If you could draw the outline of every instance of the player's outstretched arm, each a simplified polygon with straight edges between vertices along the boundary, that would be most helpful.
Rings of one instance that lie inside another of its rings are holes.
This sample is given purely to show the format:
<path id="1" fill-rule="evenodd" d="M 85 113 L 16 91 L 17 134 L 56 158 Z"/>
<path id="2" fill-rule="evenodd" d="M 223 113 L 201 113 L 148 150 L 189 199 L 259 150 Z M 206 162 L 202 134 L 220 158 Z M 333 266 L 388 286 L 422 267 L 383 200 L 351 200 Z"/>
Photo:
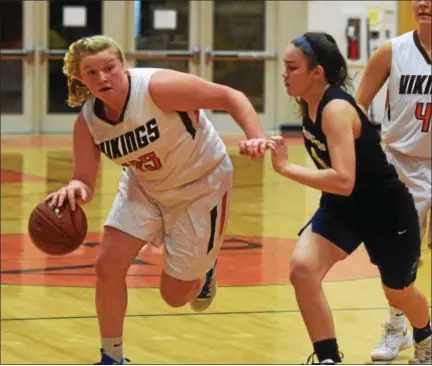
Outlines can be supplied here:
<path id="1" fill-rule="evenodd" d="M 155 73 L 151 78 L 149 84 L 149 91 L 154 102 L 163 110 L 191 111 L 199 109 L 222 110 L 230 114 L 233 118 L 243 130 L 248 139 L 257 138 L 265 138 L 266 136 L 260 122 L 259 117 L 249 99 L 241 92 L 226 86 L 210 82 L 196 76 L 171 70 L 162 70 Z"/>

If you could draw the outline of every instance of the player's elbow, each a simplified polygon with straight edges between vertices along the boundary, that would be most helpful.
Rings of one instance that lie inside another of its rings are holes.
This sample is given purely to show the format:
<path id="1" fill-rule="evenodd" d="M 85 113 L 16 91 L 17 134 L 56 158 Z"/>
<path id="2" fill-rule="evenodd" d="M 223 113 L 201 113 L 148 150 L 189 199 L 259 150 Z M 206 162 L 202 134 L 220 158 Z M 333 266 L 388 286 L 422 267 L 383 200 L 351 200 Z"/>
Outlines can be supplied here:
<path id="1" fill-rule="evenodd" d="M 345 176 L 340 178 L 339 193 L 340 195 L 345 196 L 350 196 L 352 193 L 354 189 L 355 183 L 355 177 L 353 176 Z"/>
<path id="2" fill-rule="evenodd" d="M 363 103 L 365 102 L 358 101 L 357 103 L 358 107 L 362 110 L 365 115 L 369 114 L 368 113 L 367 111 L 368 111 L 369 104 L 367 103 Z"/>
<path id="3" fill-rule="evenodd" d="M 250 104 L 249 100 L 243 92 L 237 90 L 227 86 L 219 84 L 213 84 L 211 88 L 206 90 L 200 96 L 202 102 L 201 104 L 205 106 L 205 109 L 220 110 L 224 111 L 232 116 L 238 115 L 240 111 L 248 110 Z"/>
<path id="4" fill-rule="evenodd" d="M 200 92 L 196 91 L 193 98 L 177 98 L 177 104 L 180 99 L 185 102 L 176 109 L 182 110 L 205 109 L 224 111 L 225 112 L 230 113 L 233 107 L 235 100 L 235 90 L 227 86 L 218 84 L 210 84 Z"/>
<path id="5" fill-rule="evenodd" d="M 355 100 L 359 108 L 366 114 L 369 107 L 370 101 L 368 101 L 368 99 L 362 89 L 361 91 L 359 86 L 359 89 L 355 95 Z"/>
<path id="6" fill-rule="evenodd" d="M 240 106 L 244 104 L 242 103 L 238 103 L 247 98 L 243 92 L 233 89 L 229 87 L 224 87 L 223 91 L 220 93 L 222 93 L 221 98 L 224 110 L 226 112 L 232 115 L 235 114 L 236 110 Z"/>

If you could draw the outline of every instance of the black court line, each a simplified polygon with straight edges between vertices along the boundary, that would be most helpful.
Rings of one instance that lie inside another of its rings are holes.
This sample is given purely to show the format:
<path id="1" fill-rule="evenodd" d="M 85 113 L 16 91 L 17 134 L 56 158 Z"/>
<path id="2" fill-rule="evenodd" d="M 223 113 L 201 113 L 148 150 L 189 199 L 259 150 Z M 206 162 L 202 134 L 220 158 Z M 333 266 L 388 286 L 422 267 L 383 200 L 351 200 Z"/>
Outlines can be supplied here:
<path id="1" fill-rule="evenodd" d="M 45 285 L 35 284 L 16 284 L 0 283 L 0 291 L 2 286 L 15 287 L 40 287 L 47 288 L 70 289 L 87 289 L 94 290 L 94 286 L 69 286 L 51 285 L 43 284 Z M 219 288 L 238 288 L 253 287 L 292 286 L 290 283 L 281 283 L 279 284 L 257 284 L 235 285 L 218 285 Z M 330 284 L 342 282 L 351 282 L 358 281 L 375 279 L 379 279 L 379 275 L 374 276 L 349 279 L 327 280 L 322 281 L 325 284 Z M 158 290 L 160 286 L 156 286 L 136 287 L 130 286 L 127 291 L 134 290 Z M 132 275 L 135 277 L 144 277 L 146 276 L 136 274 L 138 275 Z M 1 279 L 1 272 L 0 277 Z"/>
<path id="2" fill-rule="evenodd" d="M 300 313 L 300 311 L 295 309 L 289 310 L 273 310 L 251 311 L 243 311 L 198 313 L 189 313 L 155 314 L 132 314 L 124 316 L 127 318 L 146 318 L 169 317 L 209 316 L 230 315 L 274 315 L 285 314 Z M 6 318 L 1 318 L 0 321 L 26 321 L 49 320 L 61 320 L 84 319 L 97 319 L 96 315 L 92 316 L 78 316 L 56 317 L 50 317 Z M 388 307 L 375 307 L 371 308 L 349 308 L 331 309 L 332 312 L 359 311 L 365 311 L 388 310 Z"/>
<path id="3" fill-rule="evenodd" d="M 243 311 L 198 313 L 182 313 L 160 314 L 134 314 L 126 315 L 126 318 L 144 318 L 161 317 L 204 316 L 234 315 L 264 315 L 268 314 L 273 315 L 295 313 L 300 313 L 300 311 L 296 309 L 292 309 L 290 310 L 273 310 L 251 311 Z M 54 317 L 39 317 L 17 318 L 1 318 L 0 321 L 25 321 L 48 320 L 60 320 L 83 319 L 95 319 L 98 317 L 95 315 L 93 316 L 76 316 Z M 388 310 L 388 307 L 375 307 L 371 308 L 348 308 L 332 309 L 332 312 L 357 311 L 365 311 Z"/>

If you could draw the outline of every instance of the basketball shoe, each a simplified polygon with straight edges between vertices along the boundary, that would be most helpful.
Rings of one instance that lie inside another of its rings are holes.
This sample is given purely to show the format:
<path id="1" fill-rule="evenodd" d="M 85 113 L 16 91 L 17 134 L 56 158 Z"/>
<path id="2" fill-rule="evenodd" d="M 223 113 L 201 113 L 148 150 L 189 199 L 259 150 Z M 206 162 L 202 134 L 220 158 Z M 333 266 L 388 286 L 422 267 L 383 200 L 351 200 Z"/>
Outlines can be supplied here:
<path id="1" fill-rule="evenodd" d="M 128 363 L 126 362 L 130 362 L 127 358 L 123 358 L 119 361 L 117 361 L 113 359 L 105 353 L 103 349 L 101 349 L 101 361 L 97 363 L 94 364 L 97 365 L 124 365 Z"/>
<path id="2" fill-rule="evenodd" d="M 327 359 L 325 359 L 320 362 L 316 362 L 315 359 L 316 354 L 314 353 L 311 354 L 308 358 L 306 362 L 306 365 L 322 364 L 325 365 L 335 365 L 342 362 L 342 360 L 344 357 L 343 353 L 341 352 L 339 352 L 339 359 L 337 360 L 333 360 L 329 358 Z"/>
<path id="3" fill-rule="evenodd" d="M 202 312 L 206 310 L 210 306 L 214 299 L 216 295 L 217 288 L 216 275 L 216 262 L 214 267 L 208 271 L 206 275 L 206 279 L 202 289 L 199 295 L 194 299 L 190 303 L 191 308 L 196 312 Z"/>
<path id="4" fill-rule="evenodd" d="M 418 343 L 414 343 L 415 351 L 415 358 L 414 360 L 409 362 L 409 364 L 424 364 L 431 365 L 432 363 L 432 336 L 429 336 L 429 337 Z"/>
<path id="5" fill-rule="evenodd" d="M 371 353 L 371 357 L 372 361 L 389 361 L 393 360 L 398 356 L 399 352 L 408 348 L 412 346 L 414 342 L 412 337 L 407 328 L 406 323 L 401 326 L 396 326 L 388 322 L 383 325 L 384 330 L 379 343 Z"/>

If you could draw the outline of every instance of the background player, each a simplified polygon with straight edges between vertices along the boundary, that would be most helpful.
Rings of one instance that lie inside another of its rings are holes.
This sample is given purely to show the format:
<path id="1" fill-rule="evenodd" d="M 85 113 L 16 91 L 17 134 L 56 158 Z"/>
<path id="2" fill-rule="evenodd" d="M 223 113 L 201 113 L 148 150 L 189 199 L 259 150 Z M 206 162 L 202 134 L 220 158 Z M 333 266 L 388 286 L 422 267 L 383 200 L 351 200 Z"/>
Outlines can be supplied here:
<path id="1" fill-rule="evenodd" d="M 381 125 L 382 135 L 386 154 L 388 159 L 396 168 L 400 177 L 408 187 L 414 198 L 420 222 L 421 238 L 425 236 L 427 224 L 427 213 L 431 206 L 431 127 L 432 109 L 431 40 L 432 36 L 431 21 L 431 1 L 412 1 L 413 9 L 418 26 L 416 30 L 395 38 L 381 46 L 370 58 L 356 95 L 357 102 L 366 111 L 374 98 L 388 78 L 388 91 L 385 118 Z M 412 345 L 412 336 L 407 330 L 406 320 L 402 312 L 391 305 L 388 319 L 384 326 L 384 330 L 381 340 L 371 354 L 372 360 L 391 360 L 397 357 L 400 351 Z M 431 230 L 429 229 L 428 243 L 431 248 Z"/>
<path id="2" fill-rule="evenodd" d="M 257 114 L 244 94 L 228 87 L 208 82 L 195 76 L 169 70 L 147 69 L 125 69 L 125 60 L 121 50 L 114 40 L 104 36 L 95 36 L 81 39 L 71 45 L 64 59 L 64 72 L 68 79 L 70 106 L 83 106 L 74 126 L 73 137 L 73 170 L 71 183 L 49 196 L 53 205 L 61 206 L 66 198 L 75 208 L 75 201 L 88 202 L 94 194 L 101 152 L 123 168 L 119 190 L 104 226 L 99 255 L 96 262 L 96 307 L 102 341 L 102 364 L 125 364 L 123 356 L 123 325 L 127 302 L 126 274 L 131 263 L 146 243 L 157 245 L 164 242 L 164 265 L 160 285 L 161 296 L 171 307 L 179 307 L 189 303 L 195 311 L 204 311 L 214 298 L 216 289 L 214 264 L 223 241 L 232 182 L 232 166 L 223 142 L 202 109 L 223 110 L 229 112 L 248 137 L 256 139 L 249 147 L 249 153 L 256 157 L 263 156 L 267 142 Z"/>

